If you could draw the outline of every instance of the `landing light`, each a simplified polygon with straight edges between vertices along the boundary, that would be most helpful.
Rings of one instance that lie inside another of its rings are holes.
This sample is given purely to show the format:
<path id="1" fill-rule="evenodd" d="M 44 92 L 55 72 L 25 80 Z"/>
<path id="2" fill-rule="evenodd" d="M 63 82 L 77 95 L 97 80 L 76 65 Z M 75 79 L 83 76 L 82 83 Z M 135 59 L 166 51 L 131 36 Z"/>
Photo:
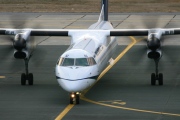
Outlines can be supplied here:
<path id="1" fill-rule="evenodd" d="M 71 97 L 74 98 L 75 96 L 75 94 L 71 94 Z"/>

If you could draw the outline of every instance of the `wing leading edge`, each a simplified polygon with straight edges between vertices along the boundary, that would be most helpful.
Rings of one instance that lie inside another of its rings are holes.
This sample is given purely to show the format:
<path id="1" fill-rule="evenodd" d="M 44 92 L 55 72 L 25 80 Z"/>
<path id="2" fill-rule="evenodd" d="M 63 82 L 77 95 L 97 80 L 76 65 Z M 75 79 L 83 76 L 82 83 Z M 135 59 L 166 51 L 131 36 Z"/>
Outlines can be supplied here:
<path id="1" fill-rule="evenodd" d="M 28 30 L 28 31 L 30 30 L 31 31 L 30 36 L 71 36 L 73 35 L 68 33 L 71 33 L 73 30 L 73 33 L 80 33 L 87 32 L 85 33 L 92 32 L 103 32 L 108 33 L 110 33 L 105 35 L 112 36 L 147 36 L 150 32 L 152 33 L 153 29 L 156 34 L 156 31 L 162 31 L 162 35 L 175 35 L 180 34 L 180 28 L 171 28 L 163 29 L 159 28 L 149 29 L 118 29 L 104 30 L 100 30 L 78 29 L 46 29 L 10 29 L 0 28 L 0 35 L 14 35 L 18 33 L 22 33 Z"/>

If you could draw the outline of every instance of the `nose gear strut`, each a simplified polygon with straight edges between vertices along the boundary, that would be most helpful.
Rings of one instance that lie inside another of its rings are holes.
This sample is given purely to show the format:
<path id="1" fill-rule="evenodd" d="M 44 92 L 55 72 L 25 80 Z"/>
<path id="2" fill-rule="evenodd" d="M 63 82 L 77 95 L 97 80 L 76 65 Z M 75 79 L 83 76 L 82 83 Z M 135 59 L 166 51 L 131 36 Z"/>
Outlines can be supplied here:
<path id="1" fill-rule="evenodd" d="M 31 57 L 31 55 L 29 58 L 25 58 L 24 60 L 25 64 L 25 73 L 22 73 L 21 76 L 21 85 L 26 85 L 26 82 L 27 80 L 29 85 L 33 85 L 33 74 L 31 73 L 29 73 L 28 68 L 28 64 Z"/>
<path id="2" fill-rule="evenodd" d="M 151 76 L 151 85 L 155 86 L 154 85 L 156 84 L 156 79 L 159 83 L 159 85 L 163 85 L 163 74 L 162 73 L 158 73 L 158 65 L 160 58 L 156 59 L 154 59 L 155 63 L 155 73 L 152 73 Z"/>

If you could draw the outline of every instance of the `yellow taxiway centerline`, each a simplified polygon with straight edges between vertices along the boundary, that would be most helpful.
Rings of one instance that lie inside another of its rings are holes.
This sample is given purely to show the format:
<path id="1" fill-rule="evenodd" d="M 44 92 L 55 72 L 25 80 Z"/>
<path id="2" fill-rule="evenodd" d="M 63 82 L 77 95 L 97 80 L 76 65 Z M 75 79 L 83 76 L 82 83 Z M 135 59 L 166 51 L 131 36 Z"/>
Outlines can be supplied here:
<path id="1" fill-rule="evenodd" d="M 130 108 L 126 107 L 118 106 L 102 103 L 103 101 L 98 102 L 96 101 L 91 100 L 85 97 L 84 95 L 92 88 L 94 84 L 90 87 L 91 88 L 86 89 L 82 94 L 80 98 L 81 98 L 81 100 L 87 101 L 87 102 L 100 105 L 109 107 L 122 109 L 125 110 L 140 112 L 155 114 L 167 115 L 171 116 L 175 116 L 180 117 L 180 114 L 176 114 L 172 113 L 161 112 L 146 110 L 138 109 L 134 108 Z M 108 70 L 110 70 L 110 68 L 112 68 L 117 62 L 118 61 L 122 58 L 127 51 L 138 42 L 142 40 L 142 39 L 137 40 L 133 37 L 130 37 L 132 41 L 119 55 L 114 61 L 113 64 L 109 65 L 100 75 L 97 80 L 96 83 L 103 77 Z M 74 104 L 69 104 L 57 117 L 55 120 L 61 120 L 74 106 Z M 107 102 L 106 100 L 105 102 Z"/>
<path id="2" fill-rule="evenodd" d="M 112 105 L 99 102 L 88 99 L 87 98 L 83 96 L 82 98 L 81 96 L 81 99 L 90 103 L 96 104 L 109 107 L 122 109 L 125 110 L 133 111 L 146 113 L 157 114 L 165 115 L 174 116 L 180 117 L 180 114 L 169 113 L 163 112 L 152 111 L 148 110 L 144 110 L 140 109 L 132 108 L 125 107 Z"/>
<path id="3" fill-rule="evenodd" d="M 132 108 L 125 107 L 112 105 L 111 104 L 101 103 L 104 102 L 111 102 L 109 101 L 101 101 L 97 102 L 99 101 L 94 101 L 87 98 L 83 95 L 81 96 L 81 100 L 87 101 L 87 102 L 100 105 L 109 107 L 121 109 L 126 110 L 140 112 L 146 113 L 157 114 L 166 115 L 180 117 L 180 114 L 170 113 L 164 112 L 152 111 L 148 110 L 144 110 L 140 109 Z M 132 46 L 138 42 L 141 42 L 139 41 L 144 40 L 142 39 L 137 40 L 133 37 L 130 37 L 132 41 L 132 43 L 127 46 L 125 50 L 124 48 L 124 51 L 121 53 L 119 55 L 115 60 L 113 64 L 113 65 L 110 65 L 103 71 L 98 79 L 99 81 L 103 75 L 114 65 L 117 61 L 121 59 L 121 58 Z M 86 92 L 87 92 L 90 90 L 88 89 Z M 125 102 L 124 103 L 125 105 Z"/>
<path id="4" fill-rule="evenodd" d="M 108 65 L 99 76 L 97 79 L 97 81 L 90 87 L 82 92 L 81 97 L 84 97 L 85 94 L 99 81 L 112 67 L 126 54 L 129 49 L 137 43 L 136 39 L 134 37 L 130 36 L 130 37 L 132 41 L 123 51 L 119 54 L 113 62 L 113 63 Z M 139 39 L 138 43 L 140 41 Z"/>
<path id="5" fill-rule="evenodd" d="M 83 91 L 80 97 L 81 99 L 86 101 L 89 100 L 85 98 L 84 95 L 98 82 L 107 72 L 108 71 L 121 59 L 128 50 L 138 42 L 141 40 L 136 41 L 136 39 L 134 37 L 130 36 L 130 37 L 132 41 L 118 56 L 113 62 L 113 64 L 111 64 L 108 66 L 106 68 L 99 76 L 97 79 L 97 80 L 92 86 L 87 89 Z M 61 120 L 74 106 L 74 104 L 69 104 L 56 118 L 55 120 Z"/>
<path id="6" fill-rule="evenodd" d="M 133 46 L 134 46 L 134 43 L 135 45 L 137 41 L 136 41 L 134 37 L 130 36 L 130 37 L 132 40 L 131 44 L 128 45 L 118 56 L 113 62 L 113 64 L 111 64 L 107 67 L 106 68 L 99 76 L 97 79 L 98 80 L 102 78 L 105 74 L 106 72 L 107 74 L 107 70 L 108 71 L 120 60 L 129 49 Z"/>
<path id="7" fill-rule="evenodd" d="M 7 78 L 4 76 L 0 76 L 0 79 Z"/>
<path id="8" fill-rule="evenodd" d="M 69 104 L 56 118 L 55 120 L 62 120 L 62 119 L 74 106 L 74 104 Z"/>

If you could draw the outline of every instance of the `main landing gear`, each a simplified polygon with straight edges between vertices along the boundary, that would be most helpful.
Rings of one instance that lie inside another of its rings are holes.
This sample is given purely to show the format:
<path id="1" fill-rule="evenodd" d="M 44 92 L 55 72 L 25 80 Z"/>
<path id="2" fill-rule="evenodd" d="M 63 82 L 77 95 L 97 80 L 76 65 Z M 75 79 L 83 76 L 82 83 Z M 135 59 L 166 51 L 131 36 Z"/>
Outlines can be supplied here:
<path id="1" fill-rule="evenodd" d="M 152 86 L 156 85 L 156 79 L 158 81 L 159 85 L 163 85 L 163 74 L 162 73 L 158 73 L 158 64 L 160 59 L 154 59 L 155 63 L 155 68 L 156 66 L 155 72 L 157 73 L 152 73 L 151 76 L 151 85 L 154 85 Z"/>
<path id="2" fill-rule="evenodd" d="M 70 94 L 70 104 L 79 104 L 80 94 L 79 92 L 74 93 L 74 92 Z"/>
<path id="3" fill-rule="evenodd" d="M 21 85 L 26 85 L 26 82 L 27 80 L 29 85 L 33 85 L 33 74 L 31 73 L 29 73 L 28 68 L 28 63 L 30 59 L 31 58 L 26 58 L 24 59 L 25 63 L 25 73 L 22 73 L 21 76 Z"/>

